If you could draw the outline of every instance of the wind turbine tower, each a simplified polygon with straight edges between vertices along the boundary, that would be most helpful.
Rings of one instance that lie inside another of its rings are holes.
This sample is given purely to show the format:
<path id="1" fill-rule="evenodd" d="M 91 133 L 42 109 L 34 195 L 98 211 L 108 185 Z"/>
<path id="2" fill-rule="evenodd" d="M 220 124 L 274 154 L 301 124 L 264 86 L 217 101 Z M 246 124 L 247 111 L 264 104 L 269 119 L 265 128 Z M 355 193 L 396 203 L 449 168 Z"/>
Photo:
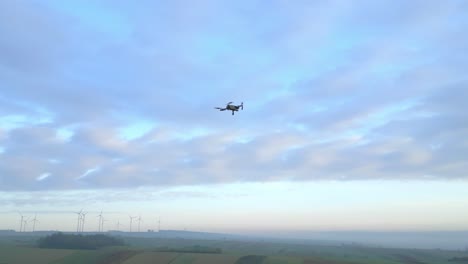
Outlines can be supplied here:
<path id="1" fill-rule="evenodd" d="M 23 222 L 23 232 L 27 231 L 26 230 L 27 222 L 28 222 L 28 218 L 27 216 Z"/>
<path id="2" fill-rule="evenodd" d="M 101 210 L 100 214 L 96 217 L 99 217 L 99 221 L 98 232 L 101 232 L 102 230 L 103 221 L 102 210 Z"/>
<path id="3" fill-rule="evenodd" d="M 84 212 L 81 214 L 82 218 L 81 221 L 82 219 L 81 228 L 81 232 L 83 232 L 84 228 L 86 214 L 89 212 Z"/>
<path id="4" fill-rule="evenodd" d="M 24 216 L 19 212 L 18 212 L 21 217 L 20 224 L 20 228 L 19 232 L 22 232 L 23 228 L 23 222 Z"/>
<path id="5" fill-rule="evenodd" d="M 32 218 L 33 226 L 32 232 L 35 232 L 36 222 L 40 222 L 37 220 L 37 215 L 36 213 L 33 220 Z"/>
<path id="6" fill-rule="evenodd" d="M 134 218 L 135 218 L 137 217 L 133 217 L 129 215 L 130 221 L 130 232 L 132 232 L 132 223 Z"/>
<path id="7" fill-rule="evenodd" d="M 78 217 L 77 220 L 77 232 L 80 232 L 81 228 L 80 230 L 81 225 L 82 213 L 83 210 L 82 209 L 78 212 L 73 212 L 76 213 Z"/>
<path id="8" fill-rule="evenodd" d="M 141 216 L 140 214 L 137 220 L 138 220 L 138 232 L 140 232 L 140 225 L 142 221 Z"/>

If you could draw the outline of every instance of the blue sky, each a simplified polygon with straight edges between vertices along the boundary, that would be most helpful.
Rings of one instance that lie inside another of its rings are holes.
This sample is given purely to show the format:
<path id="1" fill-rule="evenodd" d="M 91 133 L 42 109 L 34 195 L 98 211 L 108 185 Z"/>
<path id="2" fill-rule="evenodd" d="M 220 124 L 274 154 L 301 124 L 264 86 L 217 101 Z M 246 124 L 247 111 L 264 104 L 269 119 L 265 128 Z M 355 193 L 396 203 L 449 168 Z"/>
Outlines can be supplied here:
<path id="1" fill-rule="evenodd" d="M 463 1 L 321 1 L 177 1 L 8 1 L 0 1 L 0 175 L 0 229 L 18 229 L 18 211 L 44 219 L 41 229 L 75 230 L 74 212 L 82 208 L 92 214 L 105 210 L 109 228 L 115 228 L 117 221 L 128 222 L 128 214 L 143 216 L 145 228 L 153 228 L 156 220 L 162 217 L 165 228 L 228 232 L 264 229 L 277 230 L 459 230 L 468 228 L 467 180 L 468 158 L 467 87 L 468 5 Z M 245 103 L 245 109 L 235 115 L 213 109 L 230 101 Z M 61 219 L 60 224 L 49 225 L 53 219 Z M 94 217 L 90 220 L 88 230 L 93 230 Z"/>

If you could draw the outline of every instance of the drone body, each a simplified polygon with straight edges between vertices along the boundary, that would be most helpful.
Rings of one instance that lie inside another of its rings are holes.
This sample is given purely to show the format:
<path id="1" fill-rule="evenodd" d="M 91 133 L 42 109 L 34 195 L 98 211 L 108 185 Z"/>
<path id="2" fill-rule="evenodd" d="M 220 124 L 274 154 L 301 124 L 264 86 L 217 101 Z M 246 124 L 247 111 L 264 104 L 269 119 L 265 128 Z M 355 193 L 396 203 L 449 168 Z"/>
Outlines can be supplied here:
<path id="1" fill-rule="evenodd" d="M 232 102 L 228 102 L 230 103 L 227 103 L 226 107 L 223 108 L 219 107 L 215 107 L 215 109 L 220 109 L 218 110 L 223 111 L 227 110 L 232 111 L 232 115 L 234 115 L 234 112 L 239 111 L 239 109 L 243 110 L 243 102 L 239 105 L 233 105 Z"/>

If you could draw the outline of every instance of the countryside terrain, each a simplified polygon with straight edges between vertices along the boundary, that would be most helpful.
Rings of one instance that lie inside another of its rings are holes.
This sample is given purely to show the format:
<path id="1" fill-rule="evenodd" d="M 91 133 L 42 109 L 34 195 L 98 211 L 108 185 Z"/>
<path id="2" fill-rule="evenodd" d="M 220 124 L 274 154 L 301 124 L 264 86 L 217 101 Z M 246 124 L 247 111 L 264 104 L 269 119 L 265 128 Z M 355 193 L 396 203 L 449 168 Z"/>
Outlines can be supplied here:
<path id="1" fill-rule="evenodd" d="M 323 264 L 445 264 L 468 263 L 468 251 L 431 249 L 406 249 L 373 247 L 354 244 L 344 244 L 328 245 L 314 244 L 288 243 L 277 241 L 255 240 L 202 239 L 153 237 L 119 236 L 125 242 L 124 246 L 107 247 L 91 250 L 38 248 L 37 243 L 40 237 L 23 235 L 24 236 L 0 236 L 0 264 L 20 264 L 24 263 L 45 264 L 76 264 L 80 263 L 101 264 L 224 264 Z"/>

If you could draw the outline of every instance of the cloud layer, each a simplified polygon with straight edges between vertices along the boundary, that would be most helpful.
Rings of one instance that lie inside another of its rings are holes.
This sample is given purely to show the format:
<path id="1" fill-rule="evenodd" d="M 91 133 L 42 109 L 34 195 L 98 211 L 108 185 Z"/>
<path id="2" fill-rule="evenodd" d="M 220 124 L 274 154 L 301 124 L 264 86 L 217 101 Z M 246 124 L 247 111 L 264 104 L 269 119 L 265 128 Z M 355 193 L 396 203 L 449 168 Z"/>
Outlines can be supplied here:
<path id="1" fill-rule="evenodd" d="M 465 17 L 468 7 L 464 1 L 452 1 L 443 5 L 436 1 L 359 1 L 352 4 L 341 1 L 317 1 L 313 3 L 259 2 L 234 2 L 222 5 L 216 1 L 203 1 L 192 7 L 184 2 L 156 3 L 141 1 L 133 4 L 103 1 L 98 3 L 43 1 L 1 1 L 0 7 L 0 66 L 0 191 L 117 188 L 144 186 L 168 186 L 234 182 L 381 179 L 466 179 L 468 147 L 467 67 L 468 21 Z M 226 112 L 217 112 L 212 107 L 224 105 L 228 101 L 245 102 L 245 110 L 233 116 Z"/>

